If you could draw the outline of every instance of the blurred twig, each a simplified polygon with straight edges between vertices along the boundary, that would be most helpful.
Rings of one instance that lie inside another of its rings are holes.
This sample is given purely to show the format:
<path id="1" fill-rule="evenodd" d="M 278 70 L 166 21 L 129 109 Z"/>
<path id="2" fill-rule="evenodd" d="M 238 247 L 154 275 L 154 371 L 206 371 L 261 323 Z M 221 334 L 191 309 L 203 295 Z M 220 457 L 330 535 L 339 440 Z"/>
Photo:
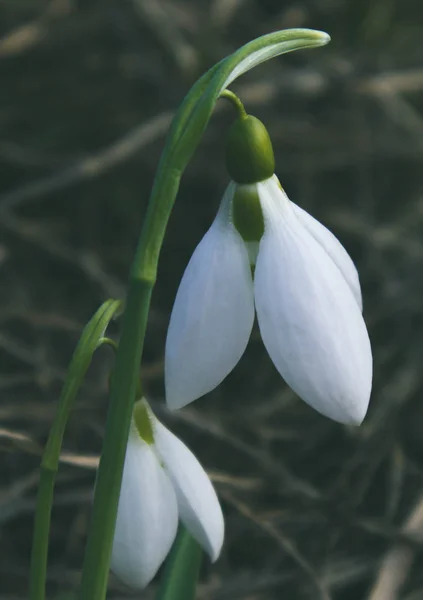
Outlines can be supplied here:
<path id="1" fill-rule="evenodd" d="M 58 18 L 65 18 L 72 10 L 73 4 L 73 0 L 51 0 L 44 12 L 36 19 L 18 27 L 0 39 L 0 59 L 19 54 L 29 50 L 38 43 L 42 41 L 53 21 Z"/>
<path id="2" fill-rule="evenodd" d="M 373 586 L 367 600 L 398 600 L 402 585 L 406 580 L 415 556 L 415 550 L 411 547 L 400 544 L 396 544 L 385 556 L 382 562 L 376 581 Z M 423 496 L 421 496 L 404 526 L 404 532 L 415 535 L 423 540 Z"/>
<path id="3" fill-rule="evenodd" d="M 0 196 L 0 220 L 4 212 L 17 208 L 21 204 L 41 198 L 61 189 L 67 188 L 85 181 L 95 178 L 124 161 L 144 147 L 165 133 L 171 121 L 171 113 L 163 113 L 134 129 L 109 147 L 92 156 L 87 157 L 77 164 L 53 175 L 28 184 L 15 191 Z"/>
<path id="4" fill-rule="evenodd" d="M 44 232 L 40 227 L 20 218 L 16 217 L 12 212 L 7 210 L 3 211 L 0 208 L 0 227 L 4 228 L 13 233 L 28 243 L 37 246 L 45 251 L 55 258 L 59 258 L 65 262 L 76 267 L 91 281 L 95 282 L 102 290 L 106 296 L 113 297 L 123 297 L 124 287 L 118 280 L 108 273 L 106 269 L 100 262 L 99 258 L 90 252 L 82 250 L 76 251 L 68 247 L 60 241 L 53 239 Z"/>
<path id="5" fill-rule="evenodd" d="M 238 437 L 225 430 L 217 421 L 210 418 L 203 418 L 197 410 L 190 408 L 183 411 L 170 413 L 160 405 L 152 403 L 155 409 L 159 412 L 165 413 L 169 417 L 189 424 L 204 434 L 216 439 L 220 442 L 226 443 L 231 448 L 250 458 L 260 466 L 266 474 L 274 478 L 283 486 L 287 493 L 290 492 L 311 500 L 316 500 L 321 498 L 320 492 L 312 485 L 306 481 L 301 480 L 288 470 L 280 460 L 276 460 L 265 451 L 250 444 L 245 443 Z"/>
<path id="6" fill-rule="evenodd" d="M 219 29 L 223 29 L 229 25 L 235 17 L 236 14 L 242 5 L 246 4 L 246 0 L 214 0 L 211 4 L 210 12 L 210 16 L 213 22 Z"/>
<path id="7" fill-rule="evenodd" d="M 132 0 L 136 11 L 143 22 L 147 24 L 156 36 L 166 50 L 181 72 L 187 74 L 193 72 L 198 65 L 198 56 L 195 47 L 190 44 L 185 38 L 178 27 L 172 14 L 172 5 L 165 7 L 162 1 L 156 0 Z"/>
<path id="8" fill-rule="evenodd" d="M 7 449 L 14 449 L 41 457 L 43 448 L 38 443 L 25 433 L 5 428 L 0 428 L 0 448 Z M 221 472 L 208 470 L 208 473 L 212 481 L 223 486 L 236 489 L 243 491 L 254 490 L 261 486 L 261 480 L 253 477 L 243 477 Z M 62 451 L 60 457 L 60 462 L 69 465 L 86 469 L 97 469 L 99 460 L 99 455 L 85 455 L 66 451 Z"/>
<path id="9" fill-rule="evenodd" d="M 331 597 L 326 587 L 314 569 L 297 549 L 292 541 L 282 534 L 267 520 L 257 516 L 245 503 L 237 499 L 230 493 L 222 490 L 221 494 L 227 502 L 231 504 L 246 518 L 272 538 L 281 548 L 286 554 L 290 556 L 307 576 L 318 594 L 315 597 L 321 600 L 330 600 Z"/>
<path id="10" fill-rule="evenodd" d="M 417 69 L 409 69 L 401 71 L 387 71 L 368 77 L 364 78 L 356 84 L 356 92 L 373 95 L 374 94 L 382 94 L 395 92 L 400 93 L 417 92 L 423 90 L 423 69 L 419 68 Z"/>
<path id="11" fill-rule="evenodd" d="M 11 336 L 0 332 L 0 348 L 24 363 L 33 367 L 38 370 L 44 370 L 49 376 L 60 381 L 62 381 L 65 377 L 67 371 L 59 367 L 48 364 L 42 359 L 44 358 L 40 352 L 31 348 L 30 348 L 18 340 Z"/>

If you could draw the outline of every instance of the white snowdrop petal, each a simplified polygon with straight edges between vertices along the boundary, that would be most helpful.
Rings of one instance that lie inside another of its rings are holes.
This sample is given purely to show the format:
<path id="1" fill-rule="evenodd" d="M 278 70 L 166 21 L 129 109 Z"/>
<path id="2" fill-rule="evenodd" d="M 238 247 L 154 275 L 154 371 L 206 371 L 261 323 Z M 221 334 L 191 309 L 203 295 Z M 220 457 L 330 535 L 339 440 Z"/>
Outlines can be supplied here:
<path id="1" fill-rule="evenodd" d="M 300 222 L 329 255 L 342 273 L 352 292 L 361 310 L 362 310 L 362 296 L 358 273 L 356 268 L 350 256 L 343 246 L 332 232 L 307 212 L 296 204 L 291 202 L 297 217 Z"/>
<path id="2" fill-rule="evenodd" d="M 259 193 L 265 221 L 265 232 L 261 242 L 255 270 L 255 296 L 258 321 L 263 341 L 275 366 L 288 384 L 300 397 L 319 412 L 339 422 L 355 424 L 361 423 L 367 411 L 372 381 L 372 356 L 368 334 L 359 306 L 341 272 L 324 249 L 299 221 L 287 197 L 279 188 L 274 178 L 259 184 Z"/>
<path id="3" fill-rule="evenodd" d="M 224 521 L 220 505 L 215 491 L 206 473 L 192 452 L 172 433 L 154 417 L 154 433 L 156 450 L 173 485 L 178 503 L 179 517 L 190 533 L 209 555 L 213 562 L 217 559 L 220 553 L 224 537 Z"/>
<path id="4" fill-rule="evenodd" d="M 253 287 L 248 255 L 244 242 L 230 220 L 229 215 L 235 184 L 231 183 L 225 193 L 216 219 L 197 247 L 187 266 L 179 287 L 172 312 L 166 341 L 165 360 L 165 379 L 167 404 L 172 409 L 180 408 L 215 388 L 230 373 L 241 357 L 246 347 L 254 321 L 254 308 Z"/>
<path id="5" fill-rule="evenodd" d="M 174 541 L 178 525 L 178 512 L 176 498 L 171 482 L 161 466 L 151 446 L 142 441 L 133 427 L 128 441 L 111 558 L 111 568 L 121 581 L 135 590 L 140 590 L 150 582 L 165 559 Z"/>

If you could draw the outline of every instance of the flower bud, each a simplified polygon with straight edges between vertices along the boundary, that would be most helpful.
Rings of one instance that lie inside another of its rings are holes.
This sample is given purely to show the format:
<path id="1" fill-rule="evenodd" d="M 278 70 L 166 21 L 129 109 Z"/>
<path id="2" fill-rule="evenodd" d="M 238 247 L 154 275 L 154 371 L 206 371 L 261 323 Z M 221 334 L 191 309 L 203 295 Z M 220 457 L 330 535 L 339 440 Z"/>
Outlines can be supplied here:
<path id="1" fill-rule="evenodd" d="M 225 148 L 227 170 L 231 178 L 237 183 L 243 184 L 256 183 L 270 178 L 274 173 L 275 166 L 274 155 L 271 141 L 266 128 L 260 120 L 250 115 L 246 115 L 237 119 L 230 129 L 228 135 Z"/>

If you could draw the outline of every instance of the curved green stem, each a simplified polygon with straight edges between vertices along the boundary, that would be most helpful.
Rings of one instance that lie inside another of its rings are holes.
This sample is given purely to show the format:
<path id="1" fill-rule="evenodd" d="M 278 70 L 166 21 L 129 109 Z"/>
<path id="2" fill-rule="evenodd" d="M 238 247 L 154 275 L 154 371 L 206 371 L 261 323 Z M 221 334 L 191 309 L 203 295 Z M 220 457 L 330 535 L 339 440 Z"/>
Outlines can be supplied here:
<path id="1" fill-rule="evenodd" d="M 240 99 L 231 90 L 225 89 L 220 94 L 219 98 L 224 98 L 230 101 L 238 112 L 240 118 L 246 118 L 247 114 L 244 106 Z"/>
<path id="2" fill-rule="evenodd" d="M 42 458 L 36 506 L 31 556 L 29 596 L 31 600 L 44 600 L 48 553 L 48 546 L 52 503 L 55 480 L 58 468 L 63 437 L 66 425 L 74 400 L 84 378 L 93 354 L 109 323 L 119 309 L 121 304 L 118 300 L 108 300 L 98 310 L 84 329 L 73 355 L 62 392 L 60 396 L 56 414 Z"/>
<path id="3" fill-rule="evenodd" d="M 106 337 L 101 337 L 98 343 L 98 347 L 99 346 L 105 345 L 111 347 L 115 353 L 117 352 L 118 348 L 118 343 L 114 340 L 110 338 Z"/>
<path id="4" fill-rule="evenodd" d="M 107 588 L 108 574 L 126 447 L 136 390 L 152 291 L 156 278 L 159 256 L 166 228 L 179 186 L 181 176 L 200 140 L 209 120 L 218 97 L 221 93 L 234 79 L 254 66 L 274 56 L 301 48 L 321 46 L 329 41 L 329 36 L 321 32 L 297 29 L 270 34 L 248 44 L 210 69 L 193 87 L 184 100 L 173 121 L 158 169 L 130 274 L 128 296 L 122 323 L 122 329 L 110 393 L 110 400 L 103 449 L 98 472 L 91 524 L 84 559 L 80 596 L 81 600 L 104 600 Z"/>

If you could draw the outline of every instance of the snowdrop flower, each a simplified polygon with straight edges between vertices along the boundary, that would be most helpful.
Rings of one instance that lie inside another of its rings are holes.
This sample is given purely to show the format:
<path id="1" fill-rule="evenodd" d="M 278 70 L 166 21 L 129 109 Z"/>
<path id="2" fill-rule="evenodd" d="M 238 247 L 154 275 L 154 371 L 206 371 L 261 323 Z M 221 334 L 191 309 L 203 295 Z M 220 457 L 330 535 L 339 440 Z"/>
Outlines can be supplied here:
<path id="1" fill-rule="evenodd" d="M 126 454 L 112 552 L 111 569 L 122 581 L 133 589 L 140 590 L 150 582 L 165 559 L 174 541 L 180 519 L 190 533 L 209 555 L 213 562 L 218 558 L 224 539 L 224 522 L 219 502 L 214 489 L 207 475 L 191 451 L 174 435 L 157 420 L 144 399 L 135 404 Z"/>
<path id="2" fill-rule="evenodd" d="M 264 344 L 275 366 L 288 385 L 308 404 L 322 414 L 341 423 L 360 424 L 367 412 L 372 380 L 372 356 L 368 334 L 362 315 L 362 298 L 357 270 L 343 246 L 330 231 L 301 208 L 289 200 L 274 173 L 274 157 L 271 142 L 266 129 L 258 119 L 244 114 L 232 126 L 227 143 L 226 162 L 232 180 L 226 190 L 215 220 L 197 247 L 183 275 L 173 308 L 166 342 L 165 373 L 167 403 L 171 409 L 179 408 L 212 390 L 229 374 L 244 353 L 253 326 L 255 311 Z"/>

